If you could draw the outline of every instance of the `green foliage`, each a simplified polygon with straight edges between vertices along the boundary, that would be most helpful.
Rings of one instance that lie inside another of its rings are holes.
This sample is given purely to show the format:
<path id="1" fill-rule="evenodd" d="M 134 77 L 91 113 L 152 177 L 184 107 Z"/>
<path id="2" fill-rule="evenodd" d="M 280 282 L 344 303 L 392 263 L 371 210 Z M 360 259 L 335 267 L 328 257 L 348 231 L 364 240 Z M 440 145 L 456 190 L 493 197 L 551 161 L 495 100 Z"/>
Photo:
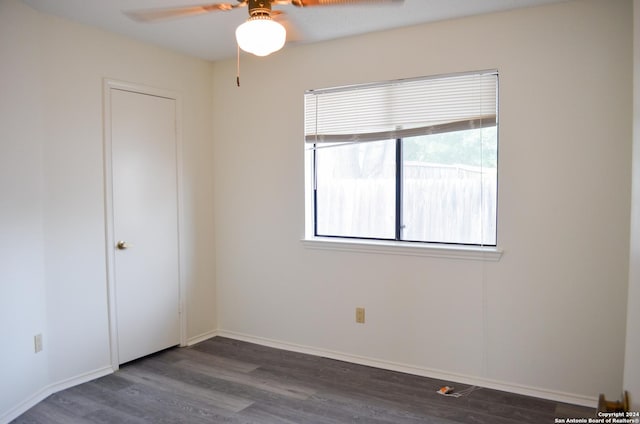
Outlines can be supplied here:
<path id="1" fill-rule="evenodd" d="M 495 126 L 486 128 L 461 131 L 414 137 L 404 139 L 403 148 L 404 161 L 414 161 L 452 165 L 481 166 L 495 169 L 497 165 L 497 130 Z"/>

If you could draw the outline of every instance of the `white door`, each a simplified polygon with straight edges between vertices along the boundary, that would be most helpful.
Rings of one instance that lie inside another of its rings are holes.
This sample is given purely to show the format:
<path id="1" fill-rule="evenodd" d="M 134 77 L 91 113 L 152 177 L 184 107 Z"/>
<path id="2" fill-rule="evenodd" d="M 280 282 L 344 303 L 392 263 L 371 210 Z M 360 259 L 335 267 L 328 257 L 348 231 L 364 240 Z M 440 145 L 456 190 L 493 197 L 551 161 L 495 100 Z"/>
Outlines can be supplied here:
<path id="1" fill-rule="evenodd" d="M 176 99 L 111 88 L 110 92 L 111 136 L 111 163 L 113 226 L 113 276 L 115 311 L 118 365 L 178 344 L 180 339 L 177 162 Z"/>

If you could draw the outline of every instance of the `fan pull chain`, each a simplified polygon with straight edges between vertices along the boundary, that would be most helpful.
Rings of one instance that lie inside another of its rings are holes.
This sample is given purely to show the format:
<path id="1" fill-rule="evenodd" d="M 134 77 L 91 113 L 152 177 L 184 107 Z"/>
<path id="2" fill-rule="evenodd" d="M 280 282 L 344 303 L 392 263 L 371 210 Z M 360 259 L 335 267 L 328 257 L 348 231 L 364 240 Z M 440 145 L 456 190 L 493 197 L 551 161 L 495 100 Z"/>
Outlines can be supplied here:
<path id="1" fill-rule="evenodd" d="M 240 87 L 240 48 L 238 44 L 237 47 L 237 72 L 236 81 L 237 87 Z"/>

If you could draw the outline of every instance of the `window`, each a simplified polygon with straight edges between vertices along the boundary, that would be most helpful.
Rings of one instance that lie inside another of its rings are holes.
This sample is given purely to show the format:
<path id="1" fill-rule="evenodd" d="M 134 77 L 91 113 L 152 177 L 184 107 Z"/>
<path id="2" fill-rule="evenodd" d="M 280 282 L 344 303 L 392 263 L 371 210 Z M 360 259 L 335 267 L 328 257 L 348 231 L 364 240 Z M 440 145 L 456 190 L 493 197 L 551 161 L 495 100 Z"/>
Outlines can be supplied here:
<path id="1" fill-rule="evenodd" d="M 311 179 L 308 190 L 312 236 L 331 237 L 465 245 L 495 246 L 497 241 L 497 72 L 491 71 L 308 91 L 305 95 L 305 139 Z"/>

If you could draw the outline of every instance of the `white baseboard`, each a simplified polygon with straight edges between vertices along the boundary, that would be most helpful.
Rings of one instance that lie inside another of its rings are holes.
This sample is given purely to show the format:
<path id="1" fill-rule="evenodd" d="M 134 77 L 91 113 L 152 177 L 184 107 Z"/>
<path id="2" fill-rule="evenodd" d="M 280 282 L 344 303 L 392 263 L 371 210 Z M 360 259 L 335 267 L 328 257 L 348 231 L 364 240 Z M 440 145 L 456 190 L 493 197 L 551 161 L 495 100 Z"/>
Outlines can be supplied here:
<path id="1" fill-rule="evenodd" d="M 82 384 L 90 381 L 113 373 L 114 371 L 111 366 L 107 366 L 67 379 L 66 379 L 48 386 L 52 394 L 62 390 Z"/>
<path id="2" fill-rule="evenodd" d="M 57 392 L 104 376 L 115 372 L 111 366 L 102 368 L 51 384 L 46 386 L 35 393 L 10 410 L 5 413 L 0 415 L 0 424 L 6 424 L 13 420 L 49 396 Z M 216 336 L 218 332 L 214 330 L 189 338 L 187 342 L 186 346 L 190 346 Z"/>
<path id="3" fill-rule="evenodd" d="M 229 338 L 281 349 L 323 357 L 368 366 L 447 381 L 477 386 L 555 401 L 596 408 L 598 398 L 569 393 L 504 382 L 480 377 L 470 376 L 438 370 L 387 361 L 307 346 L 260 337 L 224 330 L 217 330 L 216 335 Z"/>
<path id="4" fill-rule="evenodd" d="M 217 336 L 220 336 L 276 348 L 368 366 L 459 383 L 473 385 L 551 400 L 596 408 L 598 399 L 592 397 L 538 388 L 442 371 L 344 353 L 266 338 L 260 337 L 224 330 L 213 330 L 188 339 L 187 347 Z M 13 408 L 0 416 L 0 424 L 7 424 L 49 396 L 57 392 L 104 376 L 113 373 L 111 366 L 98 369 L 48 385 L 35 393 Z"/>
<path id="5" fill-rule="evenodd" d="M 218 331 L 217 330 L 213 330 L 187 339 L 186 347 L 187 346 L 191 346 L 214 337 L 218 335 Z"/>
<path id="6" fill-rule="evenodd" d="M 77 376 L 54 383 L 44 387 L 7 412 L 0 416 L 0 424 L 6 424 L 18 417 L 37 404 L 51 395 L 62 390 L 99 378 L 114 372 L 112 368 L 109 366 L 81 374 Z"/>
<path id="7" fill-rule="evenodd" d="M 21 415 L 29 409 L 37 404 L 43 400 L 51 394 L 48 388 L 43 388 L 26 399 L 2 415 L 0 415 L 0 424 L 6 424 L 10 422 Z"/>

